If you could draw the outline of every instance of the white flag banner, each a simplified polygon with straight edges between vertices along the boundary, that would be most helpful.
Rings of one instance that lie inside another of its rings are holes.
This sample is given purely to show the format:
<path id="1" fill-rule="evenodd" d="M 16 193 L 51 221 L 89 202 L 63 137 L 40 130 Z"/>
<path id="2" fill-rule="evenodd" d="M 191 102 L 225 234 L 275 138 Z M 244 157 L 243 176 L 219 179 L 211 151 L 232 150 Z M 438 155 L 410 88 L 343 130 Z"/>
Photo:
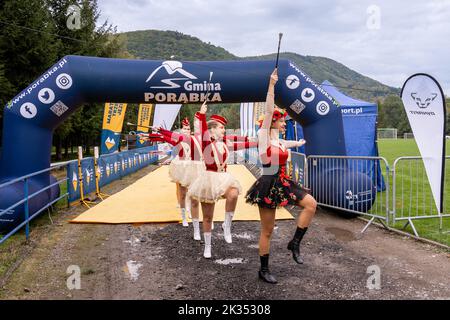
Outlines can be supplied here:
<path id="1" fill-rule="evenodd" d="M 248 130 L 247 135 L 252 137 L 255 136 L 254 130 L 255 131 L 254 125 L 255 127 L 254 120 L 254 103 L 248 103 L 248 116 L 247 120 Z"/>
<path id="2" fill-rule="evenodd" d="M 241 135 L 244 135 L 253 136 L 254 128 L 254 113 L 253 111 L 254 107 L 253 103 L 241 103 L 240 108 L 240 119 Z"/>
<path id="3" fill-rule="evenodd" d="M 153 123 L 152 127 L 153 126 L 159 126 L 168 130 L 172 130 L 171 129 L 180 110 L 181 106 L 181 104 L 156 104 L 155 107 Z"/>
<path id="4" fill-rule="evenodd" d="M 434 78 L 426 74 L 415 74 L 406 80 L 401 91 L 401 96 L 415 140 L 417 144 L 424 163 L 425 168 L 437 209 L 439 213 L 443 213 L 443 198 L 445 155 L 445 129 L 446 111 L 444 95 L 440 85 Z"/>
<path id="5" fill-rule="evenodd" d="M 245 103 L 241 103 L 240 106 L 240 125 L 241 133 L 239 134 L 243 135 L 247 132 L 244 131 L 246 130 L 245 111 L 246 113 Z"/>

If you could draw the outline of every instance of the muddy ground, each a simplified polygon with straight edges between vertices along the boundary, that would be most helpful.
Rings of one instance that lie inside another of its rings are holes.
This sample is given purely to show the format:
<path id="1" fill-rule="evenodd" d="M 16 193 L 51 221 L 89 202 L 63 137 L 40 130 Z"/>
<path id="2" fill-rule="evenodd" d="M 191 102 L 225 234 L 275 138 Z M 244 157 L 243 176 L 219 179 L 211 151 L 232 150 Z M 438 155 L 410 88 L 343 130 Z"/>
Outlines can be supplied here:
<path id="1" fill-rule="evenodd" d="M 360 232 L 365 223 L 358 219 L 344 219 L 320 208 L 302 243 L 305 265 L 296 265 L 286 247 L 295 229 L 295 221 L 277 221 L 272 241 L 270 267 L 280 283 L 272 285 L 261 282 L 256 275 L 259 265 L 258 248 L 259 222 L 234 222 L 233 227 L 233 244 L 225 243 L 218 222 L 213 233 L 213 257 L 209 260 L 203 258 L 203 243 L 192 239 L 192 225 L 185 229 L 179 224 L 111 225 L 71 224 L 67 222 L 86 209 L 78 206 L 53 215 L 53 224 L 33 229 L 30 242 L 24 245 L 23 256 L 14 271 L 5 277 L 0 292 L 0 299 L 450 299 L 450 255 L 447 250 L 387 231 L 373 225 L 361 237 Z M 153 170 L 152 166 L 105 187 L 103 191 L 112 194 Z M 72 265 L 80 266 L 81 289 L 69 290 L 67 286 L 68 268 Z M 380 289 L 367 289 L 367 282 L 372 273 L 368 273 L 368 268 L 374 265 L 380 267 L 381 277 Z M 295 217 L 299 211 L 292 211 Z"/>

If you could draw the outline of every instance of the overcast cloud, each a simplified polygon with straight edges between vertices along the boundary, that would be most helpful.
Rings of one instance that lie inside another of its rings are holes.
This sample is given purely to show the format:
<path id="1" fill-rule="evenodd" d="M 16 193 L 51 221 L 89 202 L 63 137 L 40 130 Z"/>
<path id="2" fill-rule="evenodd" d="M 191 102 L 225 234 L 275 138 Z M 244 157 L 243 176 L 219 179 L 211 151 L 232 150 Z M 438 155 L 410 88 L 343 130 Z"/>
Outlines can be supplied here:
<path id="1" fill-rule="evenodd" d="M 118 32 L 152 29 L 178 31 L 222 47 L 238 56 L 261 55 L 276 52 L 279 31 L 284 33 L 281 51 L 289 51 L 301 54 L 327 57 L 335 60 L 358 72 L 391 86 L 400 87 L 407 78 L 414 73 L 425 72 L 434 76 L 441 84 L 446 94 L 450 96 L 450 0 L 418 1 L 363 1 L 329 0 L 307 1 L 283 0 L 279 1 L 193 0 L 156 1 L 152 0 L 99 0 L 99 7 L 102 13 L 101 22 L 106 19 L 118 27 Z M 368 9 L 375 4 L 375 12 Z M 379 20 L 377 20 L 377 8 L 379 8 Z"/>

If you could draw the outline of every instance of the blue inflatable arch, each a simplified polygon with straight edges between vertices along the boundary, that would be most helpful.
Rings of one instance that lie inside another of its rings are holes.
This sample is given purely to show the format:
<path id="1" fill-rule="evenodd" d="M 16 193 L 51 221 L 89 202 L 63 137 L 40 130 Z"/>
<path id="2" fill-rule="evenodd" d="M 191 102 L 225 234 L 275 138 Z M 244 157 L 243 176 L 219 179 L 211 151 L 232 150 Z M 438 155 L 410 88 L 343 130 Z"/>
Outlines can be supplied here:
<path id="1" fill-rule="evenodd" d="M 265 101 L 270 75 L 274 68 L 275 61 L 214 61 L 194 62 L 131 60 L 76 56 L 66 56 L 48 70 L 8 103 L 4 111 L 3 147 L 0 162 L 0 183 L 49 167 L 53 130 L 83 104 L 96 102 L 159 103 L 200 103 L 204 101 L 209 87 L 211 103 L 236 103 L 244 101 Z M 289 115 L 301 124 L 307 141 L 306 150 L 307 154 L 324 155 L 345 155 L 345 143 L 341 112 L 338 105 L 331 96 L 293 63 L 286 60 L 280 60 L 275 96 L 277 105 L 287 109 Z M 0 209 L 5 208 L 23 198 L 23 185 L 17 184 L 1 189 Z M 30 193 L 48 185 L 52 179 L 49 174 L 44 174 L 30 181 Z M 45 195 L 35 197 L 31 203 L 30 212 L 56 197 L 57 189 Z M 12 217 L 11 224 L 16 224 L 20 219 L 20 209 Z"/>

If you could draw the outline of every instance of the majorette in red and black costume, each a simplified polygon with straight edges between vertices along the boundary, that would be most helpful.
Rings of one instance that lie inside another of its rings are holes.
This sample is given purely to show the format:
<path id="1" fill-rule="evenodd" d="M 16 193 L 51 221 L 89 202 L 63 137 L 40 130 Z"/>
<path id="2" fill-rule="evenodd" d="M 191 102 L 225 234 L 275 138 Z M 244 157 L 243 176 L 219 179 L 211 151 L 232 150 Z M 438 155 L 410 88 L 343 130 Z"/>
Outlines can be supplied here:
<path id="1" fill-rule="evenodd" d="M 296 205 L 298 201 L 303 199 L 307 193 L 307 191 L 291 180 L 287 172 L 286 166 L 289 155 L 288 149 L 303 145 L 302 141 L 291 141 L 278 138 L 271 140 L 264 153 L 261 146 L 259 152 L 262 165 L 262 175 L 252 186 L 248 191 L 246 195 L 246 202 L 252 204 L 256 204 L 261 207 L 274 209 L 278 207 L 282 207 L 288 205 Z M 284 110 L 275 109 L 272 118 L 272 123 L 281 118 L 285 118 L 287 114 Z M 263 120 L 259 120 L 259 125 L 261 128 Z"/>
<path id="2" fill-rule="evenodd" d="M 293 258 L 299 265 L 303 263 L 299 249 L 301 241 L 315 213 L 317 204 L 314 198 L 303 188 L 290 179 L 287 174 L 286 167 L 288 156 L 288 148 L 302 146 L 307 141 L 287 141 L 280 138 L 280 133 L 284 133 L 286 124 L 285 120 L 286 112 L 275 108 L 274 99 L 274 88 L 278 78 L 276 68 L 270 78 L 266 101 L 266 111 L 264 117 L 260 123 L 260 129 L 258 133 L 258 143 L 260 159 L 263 165 L 262 174 L 246 193 L 246 202 L 259 205 L 261 224 L 261 231 L 259 243 L 259 251 L 261 266 L 258 273 L 261 279 L 269 283 L 277 283 L 276 279 L 269 271 L 269 262 L 270 240 L 274 225 L 276 208 L 288 205 L 295 205 L 304 207 L 297 221 L 297 228 L 294 236 L 288 245 L 288 250 L 292 251 Z"/>
<path id="3" fill-rule="evenodd" d="M 200 120 L 200 127 L 201 131 L 203 156 L 206 168 L 206 172 L 199 176 L 190 186 L 188 190 L 188 196 L 198 200 L 202 203 L 203 215 L 203 227 L 205 243 L 204 258 L 211 258 L 211 224 L 213 217 L 215 202 L 222 198 L 226 198 L 226 205 L 225 220 L 222 226 L 226 243 L 232 243 L 231 230 L 231 224 L 235 209 L 238 195 L 243 191 L 238 180 L 227 171 L 227 162 L 230 152 L 242 149 L 256 147 L 258 142 L 243 141 L 239 142 L 228 139 L 224 139 L 225 126 L 228 122 L 224 117 L 217 115 L 211 116 L 210 121 L 206 122 L 206 103 L 204 103 L 200 112 L 196 112 L 196 118 Z"/>

